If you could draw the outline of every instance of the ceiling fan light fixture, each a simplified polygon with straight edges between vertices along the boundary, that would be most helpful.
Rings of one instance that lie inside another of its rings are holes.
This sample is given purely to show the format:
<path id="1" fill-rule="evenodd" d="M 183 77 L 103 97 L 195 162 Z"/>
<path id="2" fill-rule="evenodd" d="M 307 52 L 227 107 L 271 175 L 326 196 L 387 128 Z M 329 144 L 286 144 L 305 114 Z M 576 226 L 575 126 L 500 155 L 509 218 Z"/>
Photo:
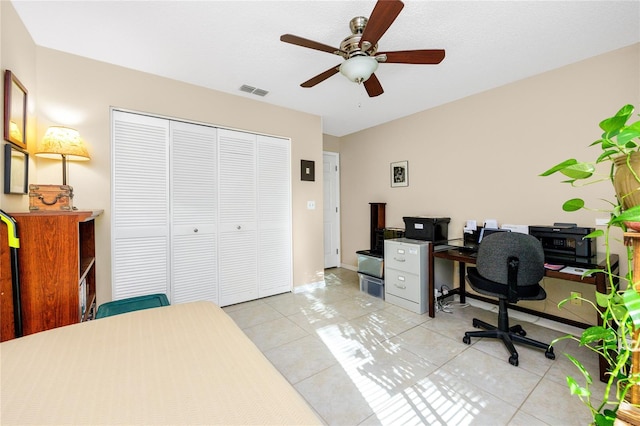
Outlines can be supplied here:
<path id="1" fill-rule="evenodd" d="M 375 72 L 378 67 L 378 62 L 375 58 L 368 56 L 354 56 L 343 62 L 340 67 L 340 72 L 350 80 L 357 83 L 361 83 L 369 79 L 371 75 Z"/>

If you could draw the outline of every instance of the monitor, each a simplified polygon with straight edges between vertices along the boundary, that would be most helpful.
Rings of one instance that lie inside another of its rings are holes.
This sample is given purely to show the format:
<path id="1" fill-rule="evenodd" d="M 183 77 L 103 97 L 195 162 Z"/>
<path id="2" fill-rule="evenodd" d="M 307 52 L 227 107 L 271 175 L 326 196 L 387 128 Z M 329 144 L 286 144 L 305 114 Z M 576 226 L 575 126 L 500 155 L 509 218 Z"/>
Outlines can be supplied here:
<path id="1" fill-rule="evenodd" d="M 485 237 L 494 233 L 499 232 L 511 232 L 511 229 L 507 229 L 489 228 L 483 227 L 480 232 L 478 243 L 480 244 Z"/>

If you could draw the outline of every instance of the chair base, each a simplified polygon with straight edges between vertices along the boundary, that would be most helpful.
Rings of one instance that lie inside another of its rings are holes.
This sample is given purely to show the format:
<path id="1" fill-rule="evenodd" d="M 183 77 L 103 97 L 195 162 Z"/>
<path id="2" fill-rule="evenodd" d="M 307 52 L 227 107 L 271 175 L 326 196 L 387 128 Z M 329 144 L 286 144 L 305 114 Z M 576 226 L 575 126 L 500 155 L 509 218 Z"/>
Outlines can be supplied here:
<path id="1" fill-rule="evenodd" d="M 519 365 L 518 354 L 513 343 L 519 343 L 545 350 L 545 356 L 549 359 L 555 359 L 555 355 L 552 348 L 547 344 L 525 337 L 526 333 L 519 324 L 508 328 L 508 323 L 504 326 L 504 330 L 492 325 L 475 318 L 473 320 L 473 327 L 486 329 L 483 331 L 474 331 L 466 332 L 463 341 L 466 345 L 471 343 L 471 337 L 485 338 L 496 338 L 502 340 L 510 354 L 509 363 L 515 366 Z"/>

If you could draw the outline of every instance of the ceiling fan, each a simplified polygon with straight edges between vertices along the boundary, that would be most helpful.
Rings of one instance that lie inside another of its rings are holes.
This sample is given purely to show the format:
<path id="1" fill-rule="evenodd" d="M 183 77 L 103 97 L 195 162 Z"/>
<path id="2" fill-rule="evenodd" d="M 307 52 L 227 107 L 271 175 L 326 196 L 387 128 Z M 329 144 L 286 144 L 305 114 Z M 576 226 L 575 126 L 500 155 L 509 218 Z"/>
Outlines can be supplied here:
<path id="1" fill-rule="evenodd" d="M 441 49 L 379 52 L 377 44 L 379 40 L 395 20 L 404 6 L 401 0 L 378 0 L 369 19 L 361 16 L 353 18 L 349 24 L 352 34 L 346 37 L 341 43 L 339 49 L 314 41 L 290 34 L 285 34 L 280 37 L 281 41 L 337 55 L 345 58 L 344 62 L 321 73 L 302 83 L 301 86 L 306 88 L 313 87 L 339 72 L 358 84 L 363 83 L 367 92 L 370 97 L 379 96 L 384 92 L 380 82 L 374 73 L 380 63 L 427 64 L 438 64 L 445 58 L 445 51 Z"/>

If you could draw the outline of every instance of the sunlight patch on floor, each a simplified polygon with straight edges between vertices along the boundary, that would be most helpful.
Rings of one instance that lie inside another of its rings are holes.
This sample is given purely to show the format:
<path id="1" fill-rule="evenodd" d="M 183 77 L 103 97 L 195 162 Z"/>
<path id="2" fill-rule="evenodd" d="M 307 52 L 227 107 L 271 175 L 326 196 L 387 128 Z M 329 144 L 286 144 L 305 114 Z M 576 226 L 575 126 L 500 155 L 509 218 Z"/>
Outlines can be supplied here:
<path id="1" fill-rule="evenodd" d="M 482 395 L 473 393 L 471 388 L 464 389 L 466 400 L 460 400 L 460 390 L 453 391 L 447 381 L 458 382 L 449 375 L 436 383 L 430 378 L 424 378 L 418 382 L 412 364 L 403 361 L 401 356 L 381 374 L 380 366 L 384 364 L 382 357 L 392 357 L 399 354 L 401 347 L 387 342 L 383 349 L 386 353 L 377 353 L 368 348 L 381 348 L 377 330 L 381 324 L 374 323 L 369 327 L 358 330 L 348 325 L 342 324 L 328 325 L 317 330 L 318 335 L 339 363 L 382 424 L 401 424 L 406 425 L 417 424 L 447 424 L 466 425 L 471 424 L 484 407 Z M 436 374 L 436 379 L 442 378 Z"/>

